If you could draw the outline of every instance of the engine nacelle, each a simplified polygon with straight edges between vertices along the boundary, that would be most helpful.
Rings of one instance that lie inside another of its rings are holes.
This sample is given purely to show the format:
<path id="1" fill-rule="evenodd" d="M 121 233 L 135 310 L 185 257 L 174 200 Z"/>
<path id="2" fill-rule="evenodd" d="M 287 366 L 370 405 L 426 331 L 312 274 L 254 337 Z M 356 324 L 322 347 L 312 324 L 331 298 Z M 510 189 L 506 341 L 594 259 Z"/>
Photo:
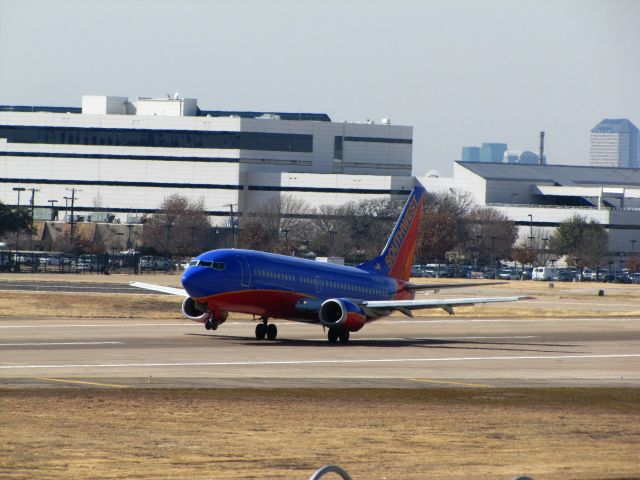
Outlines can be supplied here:
<path id="1" fill-rule="evenodd" d="M 207 305 L 202 303 L 195 302 L 191 297 L 186 297 L 182 304 L 182 311 L 185 316 L 186 317 L 191 320 L 201 322 L 205 322 L 211 314 L 210 313 Z"/>
<path id="2" fill-rule="evenodd" d="M 338 328 L 350 331 L 357 331 L 361 329 L 366 322 L 367 318 L 362 309 L 351 301 L 343 298 L 337 299 L 329 299 L 323 302 L 319 311 L 319 318 L 321 323 L 325 326 L 331 328 Z"/>

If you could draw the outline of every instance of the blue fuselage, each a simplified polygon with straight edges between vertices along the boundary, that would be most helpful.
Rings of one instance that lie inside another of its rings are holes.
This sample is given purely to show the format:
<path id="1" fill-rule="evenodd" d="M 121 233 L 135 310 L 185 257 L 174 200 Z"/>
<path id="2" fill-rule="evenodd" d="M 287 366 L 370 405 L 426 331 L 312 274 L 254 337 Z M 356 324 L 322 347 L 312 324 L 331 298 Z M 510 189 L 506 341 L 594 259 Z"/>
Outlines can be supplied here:
<path id="1" fill-rule="evenodd" d="M 354 267 L 348 267 L 250 250 L 222 249 L 204 253 L 194 259 L 182 276 L 182 283 L 189 296 L 198 302 L 207 303 L 213 311 L 233 311 L 277 318 L 303 319 L 300 311 L 295 309 L 296 303 L 303 299 L 322 300 L 332 298 L 344 298 L 364 300 L 387 300 L 402 298 L 411 298 L 404 288 L 406 283 L 384 275 L 370 272 Z"/>

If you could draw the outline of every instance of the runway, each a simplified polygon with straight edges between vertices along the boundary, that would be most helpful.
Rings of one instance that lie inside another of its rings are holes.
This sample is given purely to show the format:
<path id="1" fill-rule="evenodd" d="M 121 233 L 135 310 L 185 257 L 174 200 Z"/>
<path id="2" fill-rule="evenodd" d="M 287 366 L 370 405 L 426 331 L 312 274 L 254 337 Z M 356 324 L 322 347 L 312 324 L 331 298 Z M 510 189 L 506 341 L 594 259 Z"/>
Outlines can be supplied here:
<path id="1" fill-rule="evenodd" d="M 158 294 L 155 292 L 145 290 L 121 283 L 96 282 L 60 281 L 51 281 L 29 280 L 21 279 L 17 281 L 0 281 L 0 291 L 22 291 L 45 292 L 85 293 L 134 294 Z"/>
<path id="2" fill-rule="evenodd" d="M 453 386 L 471 388 L 547 386 L 640 386 L 640 318 L 506 318 L 502 319 L 446 318 L 441 319 L 393 317 L 367 325 L 359 332 L 352 334 L 349 345 L 329 345 L 321 326 L 278 321 L 279 334 L 277 341 L 259 341 L 254 338 L 254 322 L 229 320 L 214 333 L 208 332 L 199 324 L 181 320 L 65 319 L 0 319 L 0 385 L 4 387 L 27 386 L 57 387 L 152 388 L 185 387 L 311 387 L 315 388 L 356 387 L 426 388 Z"/>

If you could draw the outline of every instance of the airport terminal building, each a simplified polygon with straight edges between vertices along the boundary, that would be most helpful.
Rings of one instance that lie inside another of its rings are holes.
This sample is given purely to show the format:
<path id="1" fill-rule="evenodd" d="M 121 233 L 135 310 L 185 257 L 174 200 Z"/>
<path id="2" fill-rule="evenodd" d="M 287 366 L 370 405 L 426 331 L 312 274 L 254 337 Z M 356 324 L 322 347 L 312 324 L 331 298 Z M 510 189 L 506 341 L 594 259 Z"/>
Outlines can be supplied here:
<path id="1" fill-rule="evenodd" d="M 363 199 L 406 195 L 413 186 L 412 167 L 412 127 L 392 125 L 386 118 L 378 123 L 367 121 L 358 123 L 334 122 L 324 113 L 243 112 L 200 110 L 196 100 L 174 96 L 162 98 L 140 98 L 131 102 L 125 97 L 87 95 L 82 97 L 82 107 L 0 106 L 0 201 L 13 206 L 18 200 L 15 188 L 27 188 L 20 200 L 22 205 L 29 204 L 34 189 L 35 218 L 63 220 L 70 213 L 72 192 L 76 220 L 140 223 L 145 215 L 155 213 L 164 198 L 177 193 L 192 199 L 202 198 L 214 224 L 222 225 L 229 218 L 231 205 L 236 213 L 251 212 L 269 200 L 287 194 L 302 198 L 312 207 Z"/>

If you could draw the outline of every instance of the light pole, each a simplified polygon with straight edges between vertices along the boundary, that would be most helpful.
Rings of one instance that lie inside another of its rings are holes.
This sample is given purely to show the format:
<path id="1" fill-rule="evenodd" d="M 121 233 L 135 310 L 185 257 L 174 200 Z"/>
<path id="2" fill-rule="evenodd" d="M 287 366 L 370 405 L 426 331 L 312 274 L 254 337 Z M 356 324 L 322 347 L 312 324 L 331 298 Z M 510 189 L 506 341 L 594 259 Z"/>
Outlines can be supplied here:
<path id="1" fill-rule="evenodd" d="M 291 229 L 285 228 L 282 230 L 285 236 L 285 254 L 288 255 L 289 255 L 288 246 L 288 234 L 290 230 Z"/>
<path id="2" fill-rule="evenodd" d="M 335 234 L 337 233 L 334 229 L 330 229 L 328 232 L 330 236 L 330 245 L 331 255 L 334 255 L 334 242 Z"/>
<path id="3" fill-rule="evenodd" d="M 70 232 L 70 242 L 72 246 L 74 243 L 74 206 L 76 198 L 76 192 L 82 191 L 75 188 L 68 188 L 72 193 L 71 197 L 65 197 L 65 199 L 69 198 L 71 201 L 70 207 L 71 211 Z"/>
<path id="4" fill-rule="evenodd" d="M 532 214 L 528 214 L 528 215 L 530 222 L 530 234 L 529 238 L 530 242 L 530 247 L 533 248 L 533 218 Z"/>
<path id="5" fill-rule="evenodd" d="M 40 190 L 34 187 L 27 189 L 31 191 L 30 208 L 31 208 L 30 217 L 30 227 L 33 232 L 34 211 L 35 207 L 35 193 L 39 191 L 41 191 Z M 29 237 L 29 249 L 32 250 L 33 248 L 32 244 L 33 242 L 33 235 L 32 233 Z"/>
<path id="6" fill-rule="evenodd" d="M 476 240 L 476 247 L 475 266 L 475 271 L 477 271 L 478 265 L 478 261 L 480 254 L 480 248 L 482 236 L 483 235 L 479 234 L 474 236 Z"/>
<path id="7" fill-rule="evenodd" d="M 543 265 L 546 265 L 546 257 L 547 247 L 547 243 L 549 239 L 546 237 L 542 239 L 543 243 Z"/>
<path id="8" fill-rule="evenodd" d="M 492 248 L 491 256 L 493 257 L 496 250 L 496 244 L 495 246 L 496 237 L 495 235 L 491 235 L 491 250 Z M 498 260 L 499 256 L 495 255 L 495 262 L 494 266 L 495 270 L 495 277 L 497 280 L 498 276 Z"/>
<path id="9" fill-rule="evenodd" d="M 69 221 L 68 220 L 68 202 L 70 199 L 70 197 L 66 196 L 64 196 L 65 204 L 65 222 Z"/>
<path id="10" fill-rule="evenodd" d="M 16 218 L 16 251 L 15 264 L 14 271 L 19 272 L 20 268 L 19 263 L 19 257 L 18 253 L 19 249 L 19 241 L 20 221 L 20 217 L 19 213 L 20 207 L 20 193 L 26 190 L 24 187 L 13 187 L 13 191 L 16 191 L 18 195 L 17 197 Z"/>
<path id="11" fill-rule="evenodd" d="M 57 203 L 59 201 L 54 199 L 49 199 L 48 201 L 51 205 L 51 221 L 54 221 L 55 219 L 55 203 Z"/>
<path id="12" fill-rule="evenodd" d="M 170 256 L 170 232 L 174 225 L 170 224 L 166 224 L 165 226 L 166 230 L 166 240 L 165 245 L 166 253 L 167 257 Z"/>

